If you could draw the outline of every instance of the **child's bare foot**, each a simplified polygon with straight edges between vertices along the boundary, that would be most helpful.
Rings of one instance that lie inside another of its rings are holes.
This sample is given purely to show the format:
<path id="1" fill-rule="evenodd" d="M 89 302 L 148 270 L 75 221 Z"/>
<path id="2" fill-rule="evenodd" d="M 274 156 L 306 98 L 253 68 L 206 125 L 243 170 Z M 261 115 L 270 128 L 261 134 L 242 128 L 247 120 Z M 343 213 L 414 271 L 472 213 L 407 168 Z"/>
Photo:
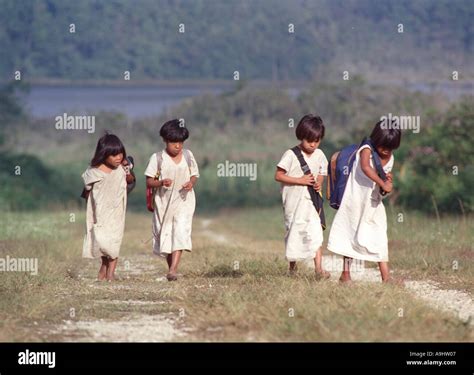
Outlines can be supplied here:
<path id="1" fill-rule="evenodd" d="M 109 282 L 113 281 L 116 279 L 115 275 L 115 271 L 118 260 L 118 258 L 114 259 L 109 259 L 107 268 L 107 272 L 106 277 Z"/>
<path id="2" fill-rule="evenodd" d="M 99 272 L 97 277 L 97 281 L 104 281 L 106 278 L 106 270 L 102 271 L 102 266 Z"/>
<path id="3" fill-rule="evenodd" d="M 105 280 L 107 275 L 108 261 L 107 257 L 101 257 L 101 261 L 102 261 L 97 278 L 97 281 L 101 281 Z"/>
<path id="4" fill-rule="evenodd" d="M 330 273 L 322 269 L 320 269 L 315 271 L 316 278 L 319 280 L 323 279 L 326 280 L 330 278 Z"/>
<path id="5" fill-rule="evenodd" d="M 341 274 L 340 279 L 339 277 L 339 282 L 344 283 L 351 283 L 352 281 L 351 277 L 349 272 L 343 271 Z"/>
<path id="6" fill-rule="evenodd" d="M 166 276 L 167 280 L 170 281 L 177 281 L 178 278 L 176 273 L 172 272 L 169 272 Z"/>

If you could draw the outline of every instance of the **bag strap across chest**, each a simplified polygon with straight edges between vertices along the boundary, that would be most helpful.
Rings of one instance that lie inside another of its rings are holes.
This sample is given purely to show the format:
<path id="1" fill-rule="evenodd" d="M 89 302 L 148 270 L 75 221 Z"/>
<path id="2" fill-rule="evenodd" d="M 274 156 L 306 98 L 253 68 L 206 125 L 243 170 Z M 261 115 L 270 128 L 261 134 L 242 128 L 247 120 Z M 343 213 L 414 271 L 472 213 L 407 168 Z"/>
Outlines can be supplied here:
<path id="1" fill-rule="evenodd" d="M 321 225 L 324 231 L 326 227 L 325 216 L 324 212 L 322 194 L 315 191 L 313 186 L 308 186 L 308 191 L 310 195 L 313 205 L 320 217 Z M 304 174 L 307 175 L 311 174 L 311 170 L 303 156 L 301 149 L 297 146 L 296 146 L 291 149 L 297 158 L 299 162 Z"/>

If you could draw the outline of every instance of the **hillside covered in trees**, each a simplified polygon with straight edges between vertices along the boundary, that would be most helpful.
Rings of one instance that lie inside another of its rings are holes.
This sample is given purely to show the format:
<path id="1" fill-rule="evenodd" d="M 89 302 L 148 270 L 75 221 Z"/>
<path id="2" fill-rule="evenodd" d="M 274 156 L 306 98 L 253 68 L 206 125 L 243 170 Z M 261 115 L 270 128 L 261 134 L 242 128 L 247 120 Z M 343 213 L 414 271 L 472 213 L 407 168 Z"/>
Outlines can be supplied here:
<path id="1" fill-rule="evenodd" d="M 452 71 L 459 71 L 462 78 L 473 78 L 474 27 L 472 21 L 474 17 L 471 0 L 386 0 L 382 1 L 358 0 L 285 1 L 281 0 L 237 1 L 199 0 L 194 1 L 116 0 L 105 1 L 91 0 L 0 0 L 0 47 L 3 53 L 0 62 L 0 80 L 10 80 L 17 69 L 28 79 L 58 79 L 77 80 L 101 79 L 122 80 L 124 71 L 130 71 L 133 79 L 231 79 L 234 71 L 238 70 L 242 79 L 295 80 L 340 78 L 344 70 L 379 80 L 410 79 L 450 79 Z"/>

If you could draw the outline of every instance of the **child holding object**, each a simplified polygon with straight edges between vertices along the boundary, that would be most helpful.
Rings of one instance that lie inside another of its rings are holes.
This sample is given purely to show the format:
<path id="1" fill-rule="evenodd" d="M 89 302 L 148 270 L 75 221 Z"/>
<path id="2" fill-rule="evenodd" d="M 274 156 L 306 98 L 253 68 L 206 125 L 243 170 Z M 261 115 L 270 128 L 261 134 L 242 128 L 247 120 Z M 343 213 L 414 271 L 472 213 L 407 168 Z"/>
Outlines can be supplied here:
<path id="1" fill-rule="evenodd" d="M 86 225 L 86 233 L 83 245 L 83 258 L 96 258 L 101 257 L 102 263 L 98 275 L 98 281 L 105 280 L 112 281 L 115 277 L 115 272 L 124 231 L 127 200 L 127 184 L 133 183 L 134 178 L 130 171 L 130 166 L 126 166 L 126 151 L 120 139 L 115 135 L 107 133 L 98 140 L 94 156 L 89 166 L 82 176 L 85 187 L 83 197 L 87 199 Z"/>
<path id="2" fill-rule="evenodd" d="M 355 160 L 349 175 L 340 206 L 333 221 L 328 242 L 328 250 L 340 255 L 344 256 L 344 267 L 340 278 L 341 282 L 351 282 L 350 267 L 352 258 L 368 261 L 378 262 L 382 280 L 386 282 L 390 280 L 388 262 L 387 222 L 385 209 L 382 200 L 383 194 L 392 192 L 392 177 L 391 172 L 394 162 L 393 151 L 399 147 L 401 139 L 401 131 L 390 124 L 385 124 L 380 121 L 375 126 L 367 142 L 362 143 L 356 153 Z M 379 176 L 374 166 L 379 160 L 372 160 L 379 157 L 384 177 Z"/>
<path id="3" fill-rule="evenodd" d="M 329 278 L 330 274 L 322 269 L 322 251 L 321 246 L 323 242 L 322 201 L 319 195 L 326 175 L 328 162 L 324 154 L 319 148 L 321 142 L 324 136 L 325 128 L 321 118 L 312 114 L 308 114 L 301 119 L 296 128 L 296 136 L 300 143 L 292 149 L 286 151 L 278 164 L 274 179 L 281 183 L 282 200 L 284 209 L 286 258 L 289 262 L 289 269 L 290 275 L 295 274 L 297 269 L 296 262 L 308 259 L 314 259 L 315 269 L 317 277 Z M 313 190 L 318 194 L 312 194 L 309 189 Z"/>
<path id="4" fill-rule="evenodd" d="M 196 201 L 193 188 L 199 176 L 198 166 L 191 151 L 182 147 L 189 136 L 189 132 L 187 128 L 181 125 L 179 120 L 175 119 L 167 122 L 160 128 L 160 135 L 167 146 L 151 156 L 147 167 L 145 171 L 147 188 L 155 190 L 152 197 L 153 209 L 153 254 L 166 258 L 169 270 L 167 276 L 168 281 L 174 281 L 178 279 L 177 272 L 183 250 L 191 252 L 192 248 L 191 236 L 193 215 L 195 210 Z"/>

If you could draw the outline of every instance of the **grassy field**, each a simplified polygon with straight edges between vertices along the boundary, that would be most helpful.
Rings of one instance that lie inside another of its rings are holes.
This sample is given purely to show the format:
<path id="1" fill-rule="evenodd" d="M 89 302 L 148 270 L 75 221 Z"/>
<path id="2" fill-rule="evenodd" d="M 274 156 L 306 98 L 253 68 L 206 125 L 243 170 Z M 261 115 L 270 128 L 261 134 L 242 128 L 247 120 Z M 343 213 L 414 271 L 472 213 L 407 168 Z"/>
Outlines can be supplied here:
<path id="1" fill-rule="evenodd" d="M 164 261 L 152 256 L 150 251 L 151 221 L 150 215 L 129 213 L 118 271 L 121 280 L 111 283 L 94 283 L 99 261 L 87 261 L 80 258 L 84 228 L 84 215 L 80 212 L 65 212 L 5 213 L 0 220 L 0 257 L 38 257 L 39 271 L 37 276 L 22 272 L 0 272 L 0 341 L 60 341 L 83 340 L 82 336 L 68 337 L 54 328 L 66 321 L 115 321 L 134 314 L 174 317 L 178 326 L 189 333 L 177 341 L 474 341 L 473 327 L 428 306 L 401 287 L 376 283 L 359 282 L 349 287 L 330 281 L 316 281 L 310 269 L 302 268 L 299 277 L 291 278 L 286 275 L 286 264 L 284 257 L 282 209 L 278 208 L 221 211 L 212 216 L 199 216 L 195 218 L 193 233 L 194 253 L 185 253 L 180 271 L 184 276 L 176 283 L 160 281 L 166 270 Z M 430 218 L 413 213 L 404 213 L 404 222 L 399 222 L 398 210 L 388 208 L 391 265 L 395 273 L 416 280 L 432 279 L 447 287 L 466 291 L 472 295 L 474 282 L 473 241 L 472 218 Z M 98 303 L 128 300 L 140 301 L 144 304 Z"/>

